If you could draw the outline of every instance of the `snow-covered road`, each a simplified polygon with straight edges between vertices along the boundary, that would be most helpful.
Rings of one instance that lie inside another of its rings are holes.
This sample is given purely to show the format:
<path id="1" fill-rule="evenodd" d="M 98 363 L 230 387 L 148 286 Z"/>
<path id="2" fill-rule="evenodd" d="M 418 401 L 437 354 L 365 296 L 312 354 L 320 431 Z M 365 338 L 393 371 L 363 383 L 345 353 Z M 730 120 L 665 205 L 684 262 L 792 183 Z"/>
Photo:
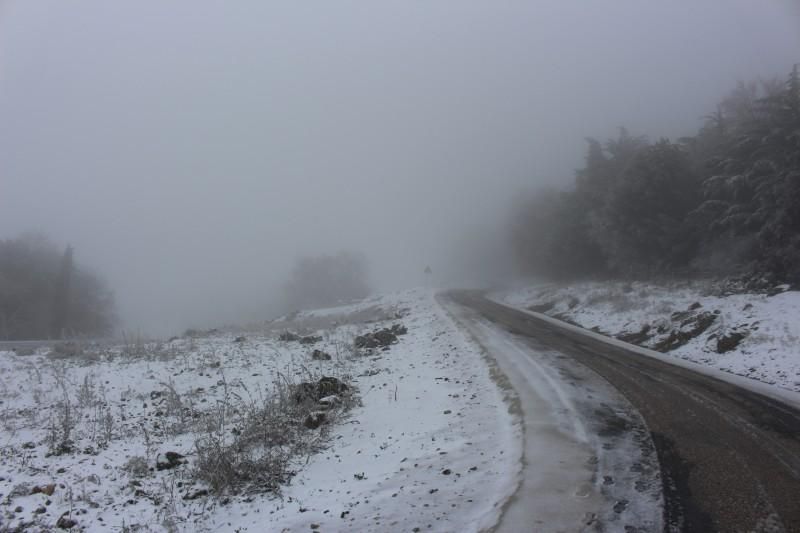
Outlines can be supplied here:
<path id="1" fill-rule="evenodd" d="M 664 525 L 667 531 L 748 531 L 769 532 L 800 531 L 800 512 L 796 497 L 800 489 L 800 412 L 795 405 L 713 376 L 642 353 L 643 349 L 572 326 L 548 317 L 495 302 L 476 292 L 453 292 L 450 298 L 502 328 L 508 328 L 536 350 L 556 352 L 555 359 L 578 363 L 602 376 L 631 403 L 644 419 L 658 454 L 664 498 Z M 593 433 L 602 437 L 609 432 L 596 429 Z M 620 425 L 611 423 L 609 429 L 612 433 Z"/>
<path id="2" fill-rule="evenodd" d="M 520 486 L 509 502 L 496 531 L 513 533 L 525 531 L 660 531 L 662 527 L 663 503 L 657 456 L 644 422 L 626 400 L 601 377 L 558 353 L 527 341 L 480 317 L 473 311 L 441 297 L 440 301 L 497 365 L 516 393 L 524 424 L 523 466 Z"/>

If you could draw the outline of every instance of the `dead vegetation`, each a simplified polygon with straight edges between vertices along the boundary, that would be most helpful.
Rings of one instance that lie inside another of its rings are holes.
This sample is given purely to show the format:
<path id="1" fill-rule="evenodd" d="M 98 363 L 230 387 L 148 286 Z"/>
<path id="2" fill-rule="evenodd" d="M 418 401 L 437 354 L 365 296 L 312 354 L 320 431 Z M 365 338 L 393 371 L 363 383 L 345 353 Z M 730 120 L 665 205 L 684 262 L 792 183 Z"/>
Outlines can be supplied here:
<path id="1" fill-rule="evenodd" d="M 197 502 L 203 508 L 222 498 L 244 498 L 256 493 L 277 493 L 314 454 L 328 445 L 330 431 L 361 401 L 352 377 L 353 364 L 372 352 L 371 342 L 386 350 L 407 330 L 400 324 L 363 333 L 368 345 L 354 341 L 357 333 L 363 332 L 363 323 L 345 323 L 348 317 L 364 317 L 363 311 L 322 317 L 297 317 L 297 323 L 282 322 L 280 327 L 244 335 L 210 331 L 164 342 L 148 340 L 138 335 L 125 335 L 121 345 L 63 344 L 28 358 L 9 356 L 10 369 L 25 376 L 17 390 L 0 367 L 0 416 L 10 444 L 0 447 L 0 464 L 11 476 L 0 476 L 0 491 L 7 494 L 2 504 L 5 522 L 26 529 L 35 526 L 45 530 L 74 519 L 76 527 L 83 527 L 87 518 L 71 510 L 104 508 L 119 513 L 143 505 L 154 505 L 159 525 L 180 523 L 180 510 Z M 44 471 L 54 473 L 57 490 L 77 494 L 64 515 L 36 514 L 26 491 L 15 497 L 8 488 L 23 482 L 38 487 Z M 85 456 L 94 464 L 87 473 L 73 466 Z M 401 310 L 380 310 L 378 318 L 404 316 Z M 128 521 L 122 529 L 132 531 L 143 525 Z M 329 329 L 312 329 L 309 324 L 327 324 Z M 290 329 L 299 333 L 281 337 L 279 333 Z M 103 462 L 93 459 L 102 453 Z"/>

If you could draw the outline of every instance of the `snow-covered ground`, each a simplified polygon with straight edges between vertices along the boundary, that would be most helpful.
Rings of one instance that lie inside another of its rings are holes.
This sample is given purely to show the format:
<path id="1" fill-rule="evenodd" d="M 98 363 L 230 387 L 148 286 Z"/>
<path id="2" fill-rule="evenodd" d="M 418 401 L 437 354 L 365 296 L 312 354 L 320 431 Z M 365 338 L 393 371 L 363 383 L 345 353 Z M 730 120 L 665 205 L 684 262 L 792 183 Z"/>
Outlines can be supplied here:
<path id="1" fill-rule="evenodd" d="M 156 344 L 131 342 L 124 346 L 90 349 L 78 356 L 0 354 L 0 530 L 43 530 L 73 523 L 84 530 L 163 531 L 478 531 L 496 524 L 503 505 L 518 485 L 522 436 L 519 421 L 509 410 L 507 392 L 497 387 L 477 345 L 462 334 L 435 301 L 431 291 L 417 290 L 376 298 L 347 307 L 300 314 L 262 326 L 258 331 L 213 334 Z M 249 413 L 262 413 L 281 386 L 315 381 L 325 375 L 350 384 L 345 401 L 354 407 L 331 407 L 321 428 L 305 429 L 302 420 L 287 421 L 288 427 L 307 441 L 302 453 L 292 455 L 284 482 L 276 491 L 250 490 L 221 495 L 205 494 L 213 487 L 197 477 L 198 445 L 215 435 L 221 443 L 232 443 Z M 386 350 L 359 351 L 353 347 L 353 336 L 401 323 L 409 330 Z M 308 344 L 278 339 L 284 330 L 323 337 Z M 331 360 L 311 359 L 314 348 L 331 354 Z"/>
<path id="2" fill-rule="evenodd" d="M 637 282 L 584 282 L 566 285 L 543 284 L 493 294 L 494 298 L 514 306 L 541 312 L 598 332 L 663 352 L 671 356 L 794 391 L 800 391 L 800 292 L 788 291 L 769 296 L 764 294 L 720 294 L 708 283 L 675 283 L 661 285 Z"/>

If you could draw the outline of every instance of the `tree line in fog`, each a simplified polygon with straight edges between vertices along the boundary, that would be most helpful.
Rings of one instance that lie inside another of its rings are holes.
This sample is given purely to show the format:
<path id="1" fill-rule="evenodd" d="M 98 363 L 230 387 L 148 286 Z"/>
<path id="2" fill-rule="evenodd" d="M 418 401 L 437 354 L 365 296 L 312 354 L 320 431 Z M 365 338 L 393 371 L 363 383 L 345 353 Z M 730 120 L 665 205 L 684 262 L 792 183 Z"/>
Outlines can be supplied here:
<path id="1" fill-rule="evenodd" d="M 19 237 L 0 241 L 0 340 L 45 339 L 57 339 L 71 337 L 101 337 L 111 333 L 116 323 L 113 294 L 102 279 L 89 270 L 75 262 L 73 248 L 68 246 L 63 250 L 44 236 L 36 234 L 27 234 Z"/>
<path id="2" fill-rule="evenodd" d="M 744 277 L 796 283 L 800 280 L 800 74 L 796 65 L 787 79 L 740 83 L 706 118 L 696 135 L 675 140 L 661 139 L 654 142 L 621 129 L 616 137 L 604 142 L 589 138 L 584 167 L 576 172 L 574 186 L 568 191 L 538 190 L 517 203 L 513 213 L 511 234 L 517 261 L 526 273 L 563 278 L 594 276 L 629 276 L 638 277 L 703 275 Z"/>

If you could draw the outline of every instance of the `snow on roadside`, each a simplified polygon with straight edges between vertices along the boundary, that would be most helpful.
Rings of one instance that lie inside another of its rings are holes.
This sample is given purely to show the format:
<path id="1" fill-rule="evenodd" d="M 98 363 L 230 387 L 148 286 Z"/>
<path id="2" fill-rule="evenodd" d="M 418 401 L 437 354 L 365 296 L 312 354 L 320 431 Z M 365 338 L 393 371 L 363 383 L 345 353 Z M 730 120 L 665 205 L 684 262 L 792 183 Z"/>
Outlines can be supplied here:
<path id="1" fill-rule="evenodd" d="M 371 358 L 357 380 L 364 406 L 353 411 L 352 422 L 337 428 L 331 448 L 313 458 L 285 491 L 285 502 L 255 516 L 226 517 L 214 525 L 253 531 L 273 530 L 280 531 L 478 531 L 492 526 L 497 521 L 504 498 L 514 490 L 518 468 L 519 428 L 513 424 L 502 396 L 492 381 L 479 353 L 443 316 L 430 291 L 414 291 L 380 302 L 409 312 L 403 322 L 410 331 L 386 356 Z"/>
<path id="2" fill-rule="evenodd" d="M 749 293 L 745 294 L 718 295 L 709 290 L 709 284 L 687 282 L 660 285 L 640 282 L 582 282 L 568 285 L 543 284 L 495 294 L 496 298 L 511 305 L 541 312 L 598 332 L 661 351 L 671 356 L 794 391 L 800 391 L 800 358 L 796 349 L 800 343 L 800 292 L 792 291 L 771 295 Z"/>
<path id="3" fill-rule="evenodd" d="M 520 432 L 476 347 L 466 340 L 442 312 L 430 291 L 416 290 L 375 298 L 341 308 L 302 313 L 243 334 L 220 333 L 195 339 L 180 339 L 154 346 L 148 357 L 126 357 L 119 346 L 87 357 L 55 358 L 40 353 L 26 357 L 0 352 L 0 513 L 1 527 L 50 528 L 63 516 L 87 531 L 126 528 L 142 531 L 387 531 L 477 531 L 495 524 L 505 497 L 512 492 L 517 480 Z M 185 415 L 235 399 L 260 398 L 278 379 L 301 380 L 323 375 L 338 377 L 354 385 L 362 404 L 318 431 L 322 451 L 299 458 L 291 465 L 296 473 L 277 494 L 257 492 L 218 498 L 205 494 L 206 487 L 193 478 L 197 434 L 183 429 Z M 409 329 L 389 350 L 361 354 L 352 348 L 352 337 L 400 322 Z M 72 407 L 74 450 L 60 455 L 49 454 L 51 435 L 63 425 L 65 397 Z M 307 344 L 279 341 L 279 333 L 288 329 L 323 339 Z M 185 456 L 173 469 L 154 469 L 170 450 Z M 330 361 L 311 359 L 313 348 L 333 355 Z"/>

